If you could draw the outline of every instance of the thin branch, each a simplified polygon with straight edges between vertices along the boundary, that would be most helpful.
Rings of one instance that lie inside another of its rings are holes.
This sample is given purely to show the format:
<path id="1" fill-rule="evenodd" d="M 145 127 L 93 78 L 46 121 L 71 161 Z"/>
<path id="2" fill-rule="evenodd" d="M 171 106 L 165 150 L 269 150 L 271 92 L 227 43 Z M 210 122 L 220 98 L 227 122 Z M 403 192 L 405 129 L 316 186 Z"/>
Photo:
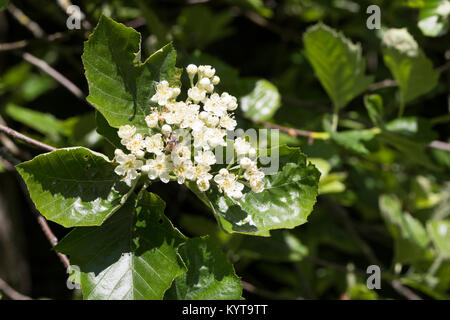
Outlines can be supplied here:
<path id="1" fill-rule="evenodd" d="M 0 124 L 0 132 L 2 132 L 16 139 L 20 140 L 44 150 L 48 151 L 52 151 L 56 150 L 56 148 L 31 138 L 16 131 L 4 125 Z"/>
<path id="2" fill-rule="evenodd" d="M 0 43 L 0 51 L 7 51 L 21 49 L 35 43 L 40 43 L 43 41 L 50 42 L 61 39 L 62 38 L 67 35 L 67 34 L 59 32 L 52 34 L 40 39 L 34 39 L 26 40 L 26 39 L 14 42 L 6 43 Z"/>
<path id="3" fill-rule="evenodd" d="M 392 280 L 391 283 L 392 287 L 400 294 L 407 298 L 409 300 L 422 300 L 422 298 L 417 295 L 411 290 L 402 284 L 401 283 L 399 280 Z"/>
<path id="4" fill-rule="evenodd" d="M 276 129 L 293 137 L 303 136 L 309 138 L 309 145 L 316 139 L 321 140 L 330 140 L 330 135 L 326 132 L 321 132 L 311 131 L 293 128 L 283 126 L 275 124 L 269 122 L 253 120 L 246 118 L 245 119 L 257 125 L 260 125 L 270 129 Z M 435 140 L 435 141 L 430 142 L 427 146 L 431 148 L 440 150 L 450 152 L 450 144 L 442 141 Z M 376 134 L 379 133 L 376 127 L 371 129 L 367 129 L 367 131 L 370 131 Z"/>
<path id="5" fill-rule="evenodd" d="M 28 29 L 36 38 L 40 38 L 44 36 L 46 34 L 43 30 L 37 23 L 32 20 L 18 8 L 10 2 L 7 7 L 7 9 L 14 17 L 17 21 Z"/>
<path id="6" fill-rule="evenodd" d="M 1 278 L 0 279 L 0 291 L 8 297 L 13 300 L 31 300 L 33 299 L 29 297 L 20 293 L 13 288 Z"/>
<path id="7" fill-rule="evenodd" d="M 262 297 L 267 299 L 278 300 L 282 299 L 293 300 L 304 300 L 304 298 L 302 297 L 295 297 L 281 296 L 270 291 L 264 289 L 258 288 L 252 284 L 245 281 L 241 280 L 241 283 L 244 290 L 253 294 L 258 295 Z"/>
<path id="8" fill-rule="evenodd" d="M 71 92 L 74 95 L 78 98 L 84 100 L 86 95 L 82 92 L 79 88 L 63 75 L 49 65 L 44 61 L 34 56 L 29 53 L 25 52 L 22 56 L 25 60 L 39 68 L 46 73 L 52 77 Z"/>

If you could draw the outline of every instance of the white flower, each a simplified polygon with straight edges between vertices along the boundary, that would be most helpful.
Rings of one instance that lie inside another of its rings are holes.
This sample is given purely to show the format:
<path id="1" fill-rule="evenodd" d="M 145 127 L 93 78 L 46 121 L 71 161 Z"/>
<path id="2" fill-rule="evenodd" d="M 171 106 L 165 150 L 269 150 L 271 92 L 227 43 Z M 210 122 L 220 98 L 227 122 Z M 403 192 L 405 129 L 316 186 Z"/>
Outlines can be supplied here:
<path id="1" fill-rule="evenodd" d="M 129 140 L 134 136 L 136 132 L 136 128 L 134 126 L 126 125 L 124 126 L 119 127 L 118 134 L 118 136 L 122 139 L 121 142 L 124 145 L 126 145 Z"/>
<path id="2" fill-rule="evenodd" d="M 164 147 L 164 143 L 162 137 L 162 135 L 158 133 L 153 135 L 149 137 L 146 137 L 144 141 L 144 146 L 149 153 L 153 153 L 157 155 L 158 155 L 162 154 Z"/>
<path id="3" fill-rule="evenodd" d="M 211 148 L 214 148 L 218 146 L 226 146 L 227 144 L 224 138 L 226 134 L 226 130 L 225 130 L 218 128 L 208 128 L 207 138 L 208 143 Z"/>
<path id="4" fill-rule="evenodd" d="M 264 182 L 263 180 L 255 179 L 250 179 L 249 182 L 251 188 L 253 192 L 258 193 L 262 192 L 264 189 Z"/>
<path id="5" fill-rule="evenodd" d="M 226 130 L 233 131 L 235 128 L 237 124 L 236 120 L 231 117 L 227 114 L 224 114 L 220 119 L 220 126 L 226 129 Z"/>
<path id="6" fill-rule="evenodd" d="M 173 150 L 171 154 L 171 158 L 172 160 L 175 164 L 179 164 L 186 161 L 191 159 L 191 151 L 189 147 L 179 144 L 177 144 L 175 148 Z"/>
<path id="7" fill-rule="evenodd" d="M 251 145 L 244 139 L 240 137 L 239 137 L 235 139 L 234 144 L 234 148 L 238 156 L 240 155 L 244 155 L 248 154 L 251 148 Z"/>
<path id="8" fill-rule="evenodd" d="M 201 89 L 198 87 L 193 87 L 188 90 L 188 97 L 192 99 L 195 103 L 197 103 L 204 100 L 206 97 L 206 91 Z"/>
<path id="9" fill-rule="evenodd" d="M 215 127 L 219 124 L 220 118 L 214 115 L 210 114 L 206 120 L 205 123 L 210 127 Z"/>
<path id="10" fill-rule="evenodd" d="M 441 2 L 441 3 L 436 9 L 436 13 L 441 16 L 445 18 L 447 18 L 450 14 L 450 1 L 444 0 L 446 1 Z"/>
<path id="11" fill-rule="evenodd" d="M 177 177 L 177 182 L 182 185 L 185 181 L 185 179 L 192 180 L 194 179 L 194 170 L 193 166 L 192 161 L 188 160 L 183 162 L 182 162 L 177 165 L 174 165 L 174 167 L 173 171 L 176 177 Z"/>
<path id="12" fill-rule="evenodd" d="M 224 115 L 227 111 L 227 105 L 221 98 L 217 93 L 213 93 L 204 103 L 204 110 L 212 113 L 215 115 L 220 117 Z"/>
<path id="13" fill-rule="evenodd" d="M 195 166 L 193 170 L 193 175 L 194 175 L 193 179 L 200 180 L 209 180 L 213 177 L 209 172 L 211 169 L 209 165 L 199 164 Z"/>
<path id="14" fill-rule="evenodd" d="M 238 106 L 236 97 L 233 96 L 228 94 L 227 92 L 223 92 L 221 96 L 221 98 L 222 102 L 226 105 L 228 110 L 231 111 L 235 110 Z"/>
<path id="15" fill-rule="evenodd" d="M 245 170 L 244 174 L 244 178 L 247 180 L 261 180 L 264 178 L 265 174 L 257 168 L 256 163 L 253 163 L 253 165 Z"/>
<path id="16" fill-rule="evenodd" d="M 208 150 L 209 151 L 198 151 L 194 158 L 197 163 L 200 164 L 208 165 L 212 165 L 216 163 L 216 158 L 213 152 Z"/>
<path id="17" fill-rule="evenodd" d="M 213 85 L 218 85 L 220 82 L 220 78 L 218 76 L 214 76 L 211 82 L 212 82 Z"/>
<path id="18" fill-rule="evenodd" d="M 196 183 L 200 191 L 204 192 L 208 190 L 210 187 L 210 183 L 208 179 L 205 179 L 201 178 L 203 179 L 198 179 Z"/>
<path id="19" fill-rule="evenodd" d="M 147 173 L 150 179 L 154 180 L 158 178 L 163 182 L 167 184 L 170 180 L 169 172 L 174 168 L 167 155 L 162 154 L 153 159 L 147 160 L 146 164 L 142 167 L 142 171 Z"/>
<path id="20" fill-rule="evenodd" d="M 183 102 L 174 102 L 172 103 L 168 103 L 166 106 L 167 112 L 163 112 L 163 117 L 166 123 L 169 124 L 178 124 L 182 122 L 183 120 L 184 115 L 184 111 L 187 105 Z"/>
<path id="21" fill-rule="evenodd" d="M 215 72 L 216 70 L 209 65 L 200 65 L 198 69 L 199 74 L 203 75 L 208 78 L 212 78 L 215 74 Z"/>
<path id="22" fill-rule="evenodd" d="M 186 68 L 186 70 L 189 76 L 192 77 L 196 74 L 198 69 L 196 65 L 192 64 L 189 64 Z"/>
<path id="23" fill-rule="evenodd" d="M 161 129 L 162 133 L 167 136 L 168 135 L 172 132 L 172 129 L 170 125 L 166 124 L 164 124 Z"/>
<path id="24" fill-rule="evenodd" d="M 242 157 L 244 158 L 241 158 L 239 163 L 241 168 L 244 169 L 248 169 L 254 166 L 255 166 L 255 162 L 253 162 L 250 158 L 246 157 Z"/>
<path id="25" fill-rule="evenodd" d="M 152 112 L 152 113 L 146 116 L 145 119 L 146 123 L 149 128 L 154 128 L 158 126 L 159 117 L 159 113 L 157 112 Z"/>
<path id="26" fill-rule="evenodd" d="M 121 149 L 115 149 L 115 161 L 120 164 L 114 170 L 117 175 L 124 176 L 123 181 L 129 186 L 131 186 L 131 182 L 139 176 L 138 170 L 140 170 L 143 164 L 142 160 L 137 160 L 133 154 L 125 154 Z"/>
<path id="27" fill-rule="evenodd" d="M 385 32 L 383 36 L 382 42 L 386 47 L 393 48 L 411 57 L 416 57 L 419 53 L 419 47 L 417 43 L 410 33 L 408 32 L 406 28 L 398 29 L 393 28 Z"/>
<path id="28" fill-rule="evenodd" d="M 224 193 L 234 199 L 239 199 L 243 196 L 242 192 L 244 185 L 237 181 L 237 177 L 235 174 L 229 173 L 227 169 L 222 168 L 219 172 L 214 178 L 214 180 L 218 185 L 219 191 Z"/>
<path id="29" fill-rule="evenodd" d="M 140 134 L 136 134 L 129 140 L 128 140 L 125 146 L 126 146 L 126 148 L 138 157 L 143 157 L 145 154 L 144 150 L 143 152 L 144 147 L 144 143 L 143 136 Z"/>
<path id="30" fill-rule="evenodd" d="M 168 100 L 169 100 L 176 97 L 180 93 L 180 89 L 178 88 L 171 88 L 166 80 L 164 80 L 156 84 L 156 93 L 152 96 L 151 100 L 158 103 L 159 105 L 163 106 L 167 104 Z"/>

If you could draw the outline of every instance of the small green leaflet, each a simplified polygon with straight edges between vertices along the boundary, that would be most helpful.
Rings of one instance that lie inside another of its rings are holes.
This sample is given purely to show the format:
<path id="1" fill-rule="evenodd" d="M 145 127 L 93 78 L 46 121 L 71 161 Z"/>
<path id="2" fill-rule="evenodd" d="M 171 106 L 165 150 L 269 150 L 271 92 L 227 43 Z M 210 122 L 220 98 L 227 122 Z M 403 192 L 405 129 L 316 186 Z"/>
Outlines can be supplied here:
<path id="1" fill-rule="evenodd" d="M 87 99 L 105 118 L 111 127 L 117 128 L 127 124 L 136 126 L 138 132 L 146 132 L 148 128 L 145 122 L 145 116 L 149 114 L 151 106 L 156 105 L 150 100 L 155 92 L 155 82 L 166 80 L 173 86 L 179 86 L 180 70 L 175 67 L 176 59 L 176 52 L 170 43 L 157 51 L 144 62 L 141 62 L 140 39 L 140 34 L 136 31 L 112 20 L 102 15 L 96 28 L 85 45 L 82 59 L 86 72 L 86 76 L 89 86 L 89 95 Z"/>
<path id="2" fill-rule="evenodd" d="M 262 193 L 254 193 L 249 188 L 245 188 L 243 198 L 239 200 L 234 200 L 225 195 L 218 192 L 216 188 L 211 188 L 205 192 L 200 192 L 195 183 L 188 182 L 187 186 L 211 209 L 223 230 L 230 233 L 242 233 L 261 236 L 270 236 L 270 230 L 288 228 L 290 229 L 305 223 L 314 206 L 318 192 L 319 172 L 312 164 L 307 163 L 306 157 L 298 148 L 280 147 L 279 152 L 279 169 L 277 173 L 264 177 L 265 189 Z"/>
<path id="3" fill-rule="evenodd" d="M 59 149 L 49 153 L 42 154 L 29 161 L 16 165 L 17 169 L 27 185 L 31 198 L 39 211 L 43 215 L 48 219 L 67 227 L 100 225 L 108 217 L 120 208 L 123 195 L 128 191 L 129 187 L 120 181 L 120 177 L 114 172 L 115 165 L 102 154 L 81 147 Z"/>
<path id="4" fill-rule="evenodd" d="M 305 54 L 312 65 L 317 76 L 336 108 L 340 109 L 344 107 L 353 99 L 367 89 L 369 85 L 373 82 L 373 77 L 365 75 L 365 61 L 362 55 L 362 50 L 360 44 L 354 44 L 342 34 L 323 24 L 320 23 L 311 27 L 304 33 L 303 38 L 305 49 Z"/>
<path id="5" fill-rule="evenodd" d="M 143 192 L 139 200 L 134 196 L 112 217 L 99 227 L 84 227 L 76 228 L 70 233 L 57 245 L 56 250 L 68 255 L 72 265 L 76 265 L 80 270 L 80 281 L 84 299 L 95 300 L 132 300 L 162 299 L 166 290 L 170 288 L 174 279 L 186 271 L 185 265 L 178 254 L 177 249 L 186 239 L 171 223 L 164 215 L 165 202 L 154 194 Z"/>
<path id="6" fill-rule="evenodd" d="M 179 252 L 189 271 L 176 278 L 170 290 L 166 292 L 165 299 L 190 300 L 237 300 L 242 299 L 242 286 L 240 280 L 236 275 L 233 267 L 228 261 L 224 253 L 208 237 L 194 238 L 188 240 L 180 247 Z"/>

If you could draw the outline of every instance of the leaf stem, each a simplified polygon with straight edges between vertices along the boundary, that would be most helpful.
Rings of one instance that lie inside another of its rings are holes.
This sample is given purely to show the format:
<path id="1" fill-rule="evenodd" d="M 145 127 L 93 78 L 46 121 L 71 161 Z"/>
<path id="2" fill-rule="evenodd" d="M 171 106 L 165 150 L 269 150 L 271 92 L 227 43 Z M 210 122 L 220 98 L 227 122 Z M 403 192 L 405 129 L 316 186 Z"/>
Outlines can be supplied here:
<path id="1" fill-rule="evenodd" d="M 339 111 L 335 104 L 334 106 L 334 109 L 332 117 L 332 130 L 333 132 L 337 132 L 338 125 L 339 119 L 339 115 L 338 113 Z"/>

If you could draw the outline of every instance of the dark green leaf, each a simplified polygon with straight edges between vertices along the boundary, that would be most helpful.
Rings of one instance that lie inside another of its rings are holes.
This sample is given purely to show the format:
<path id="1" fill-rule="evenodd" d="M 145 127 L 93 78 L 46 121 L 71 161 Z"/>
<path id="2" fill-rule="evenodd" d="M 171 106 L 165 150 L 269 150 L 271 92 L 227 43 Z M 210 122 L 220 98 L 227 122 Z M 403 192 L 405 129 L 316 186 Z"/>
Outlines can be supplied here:
<path id="1" fill-rule="evenodd" d="M 144 192 L 135 208 L 135 197 L 131 197 L 127 203 L 111 218 L 99 227 L 83 227 L 77 228 L 70 233 L 57 245 L 56 250 L 69 255 L 71 264 L 78 266 L 81 272 L 80 279 L 84 299 L 95 300 L 125 300 L 162 299 L 166 290 L 171 286 L 174 279 L 184 273 L 186 269 L 177 252 L 178 247 L 186 238 L 178 231 L 164 215 L 165 202 L 156 195 Z"/>
<path id="2" fill-rule="evenodd" d="M 180 247 L 179 252 L 187 267 L 187 272 L 175 279 L 172 287 L 166 294 L 165 299 L 192 300 L 235 300 L 242 299 L 242 286 L 239 279 L 236 275 L 233 267 L 228 261 L 222 250 L 212 242 L 207 237 L 189 239 Z"/>
<path id="3" fill-rule="evenodd" d="M 58 223 L 66 227 L 100 225 L 108 217 L 120 208 L 121 198 L 128 188 L 114 171 L 115 165 L 103 155 L 82 147 L 59 149 L 49 153 L 42 154 L 29 161 L 16 165 L 18 171 L 26 183 L 32 199 L 40 213 L 50 220 Z"/>
<path id="4" fill-rule="evenodd" d="M 281 97 L 279 93 L 277 88 L 270 82 L 266 80 L 262 79 L 256 82 L 253 90 L 248 94 L 242 97 L 241 96 L 240 105 L 246 117 L 253 120 L 260 121 L 265 121 L 270 119 L 275 113 L 280 106 L 281 101 Z"/>

